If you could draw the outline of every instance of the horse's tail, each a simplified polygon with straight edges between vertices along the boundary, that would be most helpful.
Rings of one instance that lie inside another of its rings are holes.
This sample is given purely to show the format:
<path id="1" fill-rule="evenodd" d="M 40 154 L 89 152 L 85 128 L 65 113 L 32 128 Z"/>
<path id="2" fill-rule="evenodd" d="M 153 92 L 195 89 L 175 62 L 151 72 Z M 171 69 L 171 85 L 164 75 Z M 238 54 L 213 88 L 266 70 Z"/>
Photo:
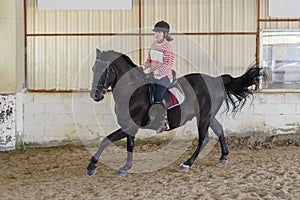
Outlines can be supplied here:
<path id="1" fill-rule="evenodd" d="M 260 67 L 256 67 L 256 65 L 251 65 L 248 69 L 242 76 L 234 78 L 231 76 L 227 74 L 222 75 L 221 77 L 223 81 L 225 89 L 226 95 L 225 101 L 227 106 L 227 112 L 229 112 L 230 108 L 230 104 L 232 107 L 232 112 L 236 112 L 242 109 L 246 102 L 247 98 L 247 97 L 251 96 L 252 98 L 253 93 L 257 88 L 256 86 L 255 89 L 251 88 L 250 86 L 256 85 L 259 81 L 260 78 L 266 79 L 266 74 L 264 69 Z"/>

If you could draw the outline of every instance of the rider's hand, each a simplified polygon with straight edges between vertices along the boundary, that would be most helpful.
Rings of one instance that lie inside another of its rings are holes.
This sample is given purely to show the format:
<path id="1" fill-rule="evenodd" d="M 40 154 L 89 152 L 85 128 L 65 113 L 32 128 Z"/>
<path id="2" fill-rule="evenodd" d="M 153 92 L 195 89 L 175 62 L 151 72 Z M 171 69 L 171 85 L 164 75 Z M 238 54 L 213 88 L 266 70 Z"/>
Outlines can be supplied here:
<path id="1" fill-rule="evenodd" d="M 145 78 L 148 79 L 152 79 L 153 77 L 153 73 L 145 73 Z"/>
<path id="2" fill-rule="evenodd" d="M 141 67 L 143 71 L 144 75 L 145 73 L 145 78 L 146 80 L 152 78 L 153 76 L 153 74 L 150 70 L 150 68 L 146 68 L 142 65 Z"/>
<path id="3" fill-rule="evenodd" d="M 146 74 L 150 74 L 151 73 L 150 68 L 145 68 L 142 64 L 141 68 L 142 67 L 144 73 Z"/>

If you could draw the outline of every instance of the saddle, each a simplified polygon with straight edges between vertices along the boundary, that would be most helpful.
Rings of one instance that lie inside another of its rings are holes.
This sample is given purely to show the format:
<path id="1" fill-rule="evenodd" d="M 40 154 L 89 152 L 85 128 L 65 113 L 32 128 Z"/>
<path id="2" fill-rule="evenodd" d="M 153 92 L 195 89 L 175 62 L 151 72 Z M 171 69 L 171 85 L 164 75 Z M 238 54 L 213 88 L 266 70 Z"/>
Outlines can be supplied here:
<path id="1" fill-rule="evenodd" d="M 168 89 L 166 93 L 164 98 L 166 102 L 168 110 L 178 106 L 182 104 L 183 103 L 185 99 L 185 95 L 179 83 L 178 83 L 175 75 L 176 75 L 175 71 L 173 69 L 173 80 Z M 154 100 L 154 98 L 155 84 L 149 84 L 149 90 L 150 104 L 152 105 L 156 103 Z"/>

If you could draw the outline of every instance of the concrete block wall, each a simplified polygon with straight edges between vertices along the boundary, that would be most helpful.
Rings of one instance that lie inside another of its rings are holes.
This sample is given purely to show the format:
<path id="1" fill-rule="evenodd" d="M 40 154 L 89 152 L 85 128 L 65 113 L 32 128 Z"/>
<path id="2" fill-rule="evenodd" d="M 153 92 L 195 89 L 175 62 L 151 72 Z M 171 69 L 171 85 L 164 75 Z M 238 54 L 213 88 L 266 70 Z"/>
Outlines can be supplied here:
<path id="1" fill-rule="evenodd" d="M 224 126 L 227 134 L 233 134 L 238 133 L 243 134 L 254 134 L 272 135 L 279 134 L 300 133 L 300 114 L 299 110 L 300 104 L 300 93 L 258 93 L 253 96 L 253 101 L 248 101 L 246 105 L 241 112 L 237 113 L 236 119 L 226 119 Z"/>
<path id="2" fill-rule="evenodd" d="M 27 144 L 49 146 L 53 145 L 73 142 L 76 143 L 81 142 L 84 140 L 95 140 L 105 136 L 108 131 L 113 130 L 113 117 L 110 109 L 105 109 L 109 107 L 109 96 L 102 102 L 100 109 L 97 106 L 92 100 L 87 92 L 77 93 L 68 93 L 23 93 L 23 136 L 22 141 Z M 112 124 L 109 128 L 107 124 Z"/>
<path id="3" fill-rule="evenodd" d="M 99 141 L 105 136 L 115 130 L 119 127 L 116 122 L 116 118 L 113 107 L 114 105 L 111 94 L 107 94 L 103 101 L 99 103 L 94 102 L 89 96 L 89 92 L 82 92 L 78 93 L 23 93 L 23 141 L 28 144 L 46 146 L 67 143 L 75 143 L 95 141 Z M 245 107 L 232 118 L 232 114 L 225 114 L 220 112 L 217 117 L 223 126 L 226 135 L 230 135 L 247 136 L 251 135 L 266 136 L 278 134 L 300 133 L 300 94 L 296 93 L 259 93 L 254 95 L 252 102 L 248 101 Z M 153 136 L 154 132 L 142 131 L 136 137 L 146 137 Z"/>

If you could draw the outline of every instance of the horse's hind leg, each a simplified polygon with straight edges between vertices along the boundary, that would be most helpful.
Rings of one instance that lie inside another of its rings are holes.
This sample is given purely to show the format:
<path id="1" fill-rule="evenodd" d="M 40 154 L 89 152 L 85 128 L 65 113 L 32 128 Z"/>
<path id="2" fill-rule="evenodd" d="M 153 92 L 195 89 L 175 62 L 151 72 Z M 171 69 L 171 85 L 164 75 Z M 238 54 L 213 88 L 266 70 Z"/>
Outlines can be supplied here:
<path id="1" fill-rule="evenodd" d="M 223 131 L 223 127 L 222 126 L 216 119 L 217 118 L 213 118 L 210 124 L 210 126 L 214 133 L 218 136 L 221 147 L 222 154 L 219 161 L 221 165 L 226 165 L 228 163 L 227 158 L 227 154 L 228 156 L 229 152 L 225 138 Z"/>
<path id="2" fill-rule="evenodd" d="M 188 171 L 189 167 L 192 166 L 195 160 L 198 156 L 200 152 L 204 147 L 208 141 L 208 131 L 210 120 L 210 119 L 209 115 L 204 115 L 202 116 L 207 116 L 202 119 L 198 119 L 201 121 L 199 122 L 198 123 L 198 134 L 199 136 L 198 141 L 198 145 L 195 151 L 192 155 L 188 160 L 181 164 L 179 169 L 182 171 Z"/>
<path id="3" fill-rule="evenodd" d="M 106 147 L 110 145 L 112 143 L 121 139 L 125 138 L 128 134 L 124 132 L 120 129 L 118 129 L 118 130 L 112 133 L 103 139 L 98 150 L 93 157 L 92 157 L 90 162 L 87 168 L 87 175 L 89 176 L 93 176 L 96 172 L 96 163 L 97 163 L 100 156 Z"/>
<path id="4" fill-rule="evenodd" d="M 125 166 L 123 166 L 123 167 L 119 169 L 118 174 L 120 176 L 126 176 L 127 172 L 132 166 L 133 151 L 134 147 L 134 138 L 136 137 L 129 135 L 127 137 L 127 160 Z"/>

